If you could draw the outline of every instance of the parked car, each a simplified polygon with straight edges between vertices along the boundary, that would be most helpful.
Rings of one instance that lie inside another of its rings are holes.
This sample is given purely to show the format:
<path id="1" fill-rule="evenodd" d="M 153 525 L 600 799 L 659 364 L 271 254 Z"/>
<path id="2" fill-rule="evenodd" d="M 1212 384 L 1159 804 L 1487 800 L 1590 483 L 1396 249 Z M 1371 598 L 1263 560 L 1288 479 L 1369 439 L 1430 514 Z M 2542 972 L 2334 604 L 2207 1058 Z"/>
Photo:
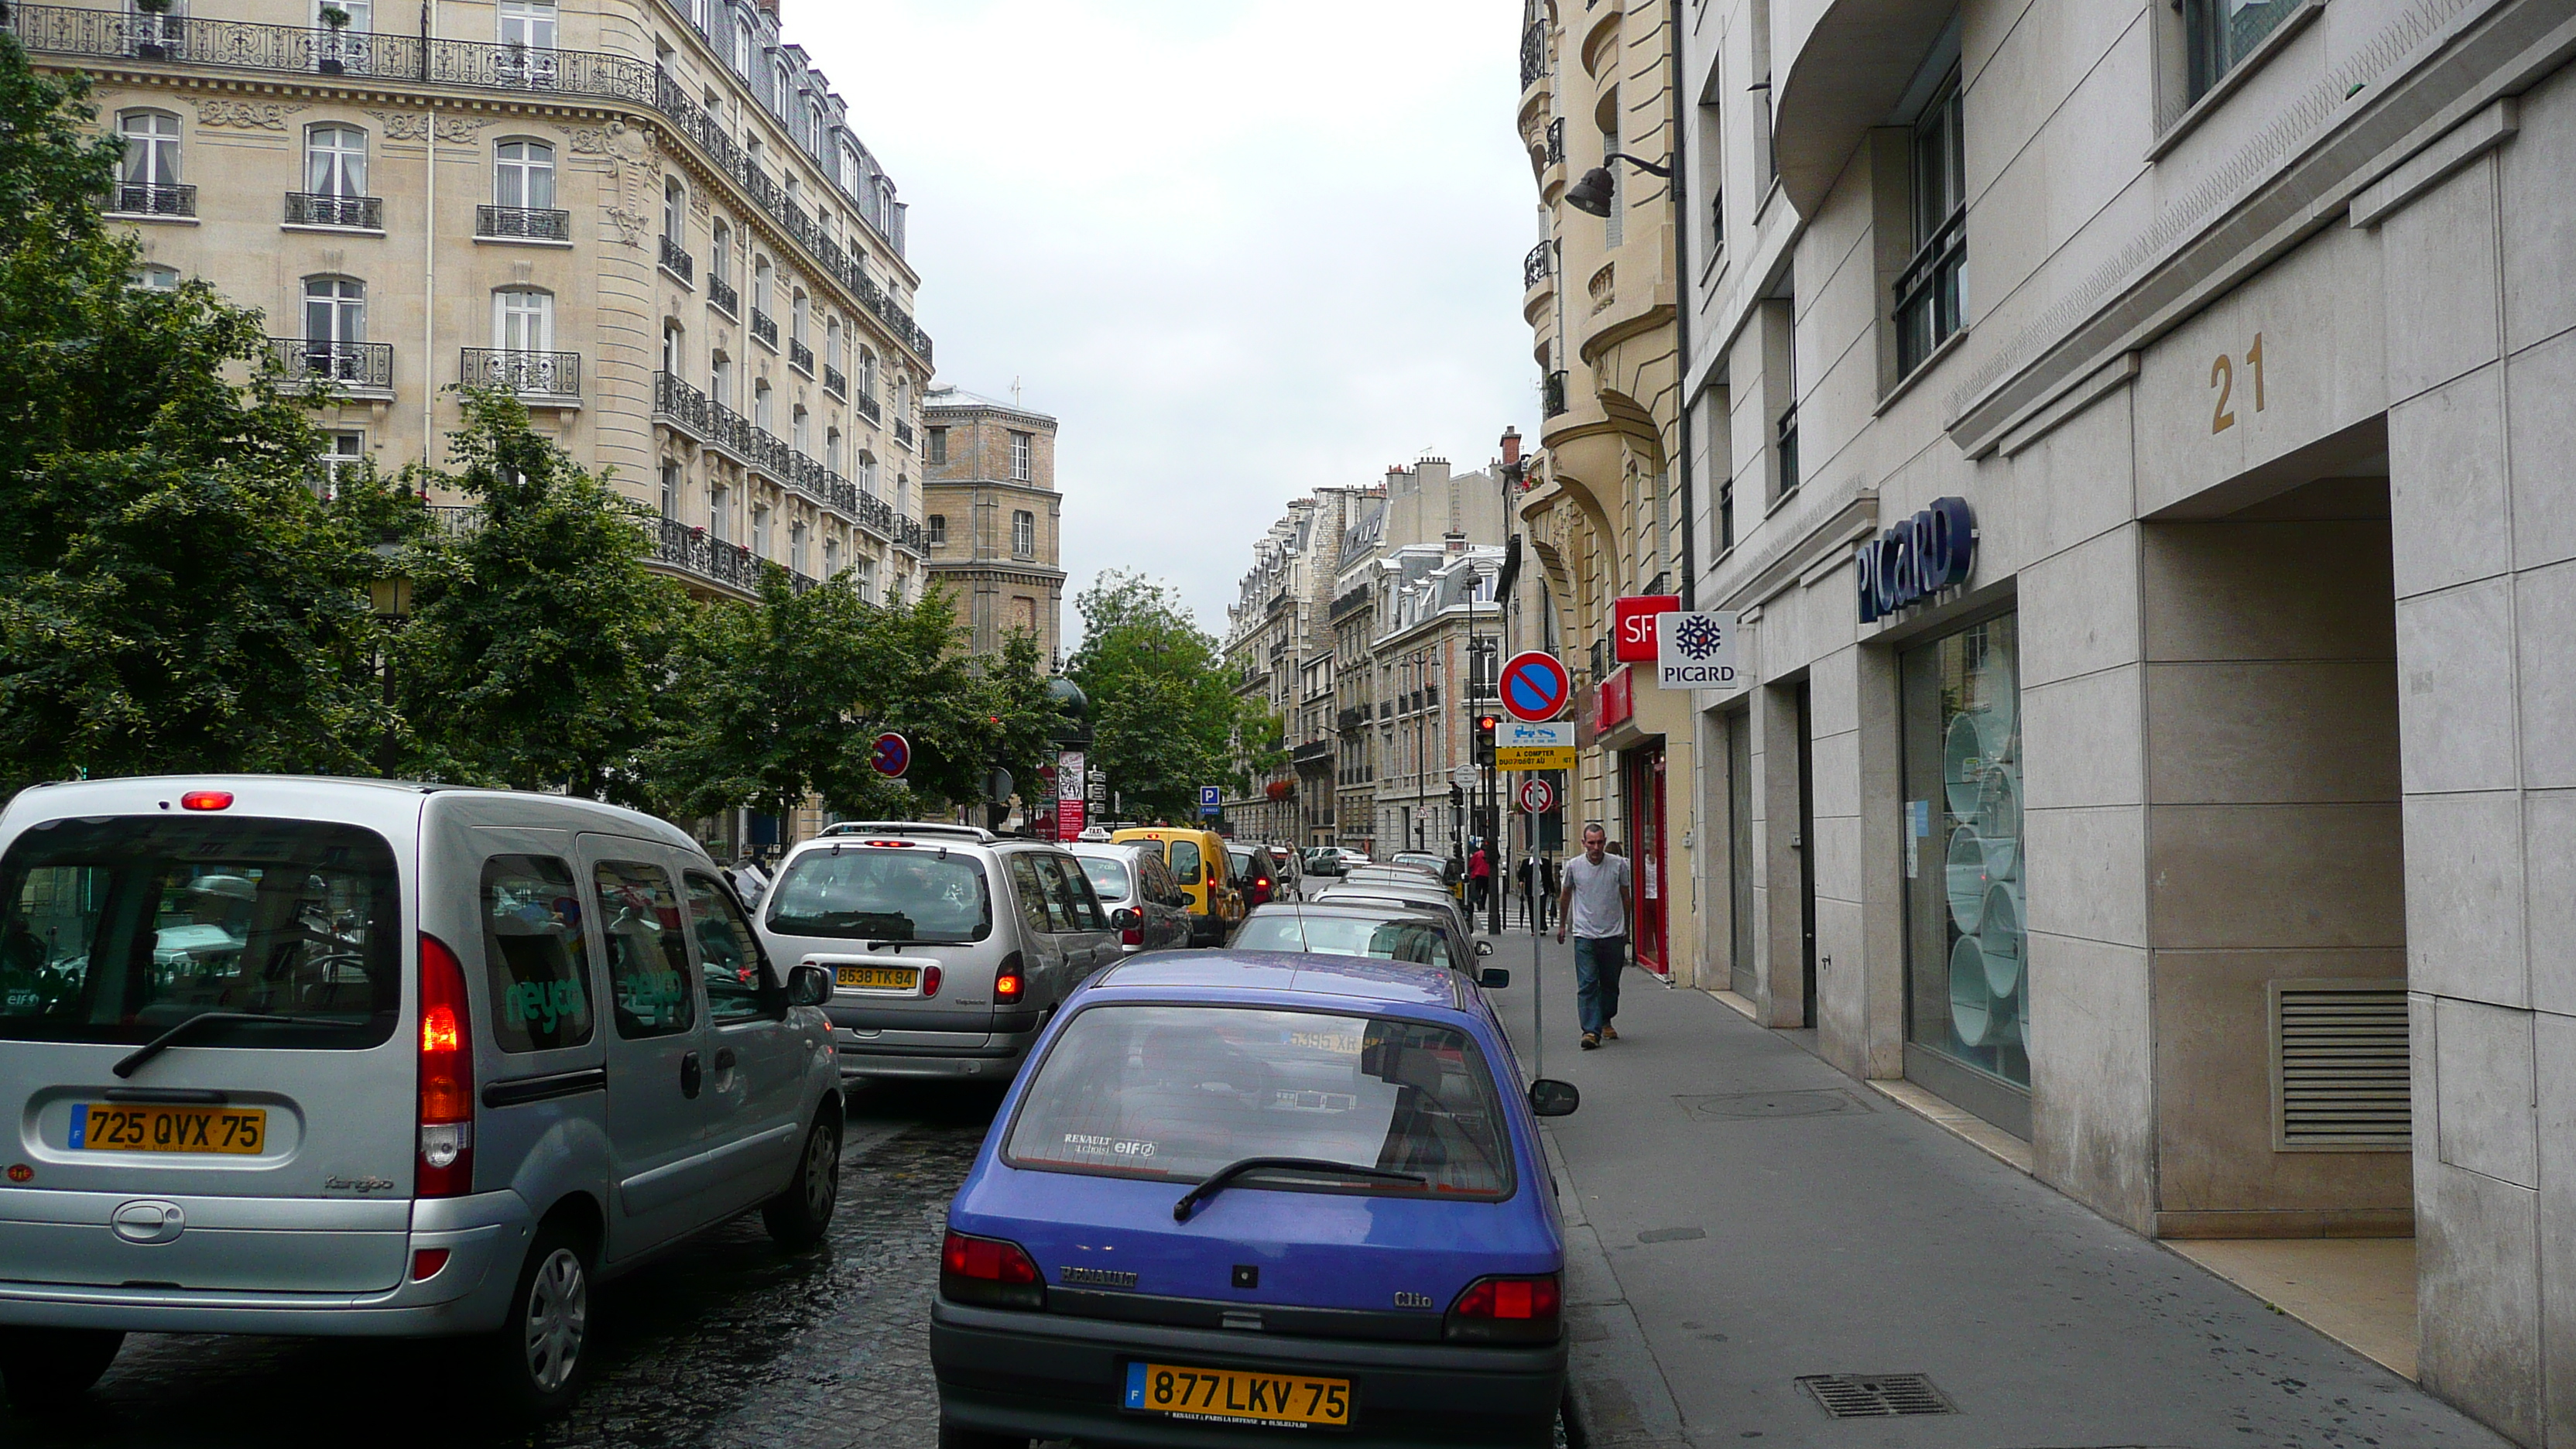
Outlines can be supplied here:
<path id="1" fill-rule="evenodd" d="M 1090 974 L 1124 957 L 1120 935 L 1075 857 L 1054 843 L 1000 838 L 980 828 L 937 822 L 840 822 L 788 852 L 759 926 L 776 957 L 830 970 L 835 988 L 825 1006 L 842 1077 L 1006 1081 L 1016 1072 L 1046 1015 Z"/>
<path id="2" fill-rule="evenodd" d="M 1149 844 L 1075 844 L 1071 850 L 1121 937 L 1123 954 L 1188 947 L 1191 927 L 1187 894 L 1173 881 L 1159 851 Z"/>
<path id="3" fill-rule="evenodd" d="M 1332 1430 L 1332 1443 L 1366 1449 L 1443 1443 L 1530 1446 L 1550 1444 L 1567 1361 L 1561 1325 L 1563 1233 L 1533 1117 L 1574 1111 L 1575 1089 L 1547 1080 L 1521 1091 L 1503 1032 L 1475 982 L 1438 966 L 1342 956 L 1223 953 L 1141 957 L 1105 973 L 1070 999 L 1011 1093 L 950 1209 L 930 1332 L 945 1449 L 1023 1449 L 1031 1438 L 1186 1446 L 1244 1444 L 1265 1426 Z"/>
<path id="4" fill-rule="evenodd" d="M 1268 847 L 1255 843 L 1234 842 L 1227 847 L 1231 868 L 1248 911 L 1282 897 L 1282 878 L 1276 859 Z"/>
<path id="5" fill-rule="evenodd" d="M 1317 902 L 1342 902 L 1358 900 L 1374 900 L 1400 903 L 1414 909 L 1434 910 L 1450 920 L 1461 934 L 1472 939 L 1473 925 L 1462 903 L 1450 892 L 1436 883 L 1415 877 L 1378 880 L 1347 879 L 1333 883 L 1314 897 Z"/>
<path id="6" fill-rule="evenodd" d="M 1321 846 L 1311 848 L 1304 852 L 1303 867 L 1306 874 L 1319 877 L 1337 877 L 1344 872 L 1346 855 L 1341 848 L 1332 846 Z"/>
<path id="7" fill-rule="evenodd" d="M 1249 913 L 1230 944 L 1235 951 L 1269 951 L 1361 956 L 1427 963 L 1473 973 L 1478 959 L 1491 954 L 1491 941 L 1472 941 L 1459 930 L 1452 914 L 1434 908 L 1365 897 L 1260 906 Z"/>
<path id="8" fill-rule="evenodd" d="M 1427 852 L 1397 852 L 1390 860 L 1391 865 L 1411 868 L 1428 873 L 1445 886 L 1456 888 L 1463 878 L 1463 871 L 1456 860 Z"/>
<path id="9" fill-rule="evenodd" d="M 0 1379 L 22 1408 L 80 1394 L 107 1370 L 127 1332 L 340 1336 L 472 1336 L 498 1401 L 539 1415 L 563 1409 L 582 1385 L 603 1306 L 593 1287 L 693 1233 L 759 1207 L 774 1238 L 796 1247 L 821 1239 L 837 1202 L 842 1098 L 825 1051 L 824 972 L 776 968 L 715 862 L 685 834 L 647 815 L 565 797 L 365 781 L 240 776 L 68 783 L 24 790 L 0 814 L 0 1108 L 11 1141 L 0 1218 Z"/>
<path id="10" fill-rule="evenodd" d="M 1220 946 L 1246 910 L 1244 895 L 1232 877 L 1230 852 L 1223 838 L 1208 830 L 1159 826 L 1116 831 L 1113 843 L 1149 842 L 1162 850 L 1174 879 L 1191 898 L 1193 946 Z"/>

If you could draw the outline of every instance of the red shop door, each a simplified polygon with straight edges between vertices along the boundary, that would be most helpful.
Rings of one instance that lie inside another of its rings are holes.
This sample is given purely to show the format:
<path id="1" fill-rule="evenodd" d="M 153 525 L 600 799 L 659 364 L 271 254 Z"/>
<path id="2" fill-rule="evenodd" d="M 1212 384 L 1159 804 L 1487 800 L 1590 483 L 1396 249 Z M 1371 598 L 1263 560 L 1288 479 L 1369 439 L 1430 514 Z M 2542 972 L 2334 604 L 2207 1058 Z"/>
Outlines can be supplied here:
<path id="1" fill-rule="evenodd" d="M 1665 753 L 1660 744 L 1624 752 L 1622 764 L 1624 816 L 1633 834 L 1626 843 L 1632 871 L 1631 890 L 1636 906 L 1632 953 L 1640 966 L 1667 975 L 1667 905 L 1670 878 L 1666 868 Z"/>

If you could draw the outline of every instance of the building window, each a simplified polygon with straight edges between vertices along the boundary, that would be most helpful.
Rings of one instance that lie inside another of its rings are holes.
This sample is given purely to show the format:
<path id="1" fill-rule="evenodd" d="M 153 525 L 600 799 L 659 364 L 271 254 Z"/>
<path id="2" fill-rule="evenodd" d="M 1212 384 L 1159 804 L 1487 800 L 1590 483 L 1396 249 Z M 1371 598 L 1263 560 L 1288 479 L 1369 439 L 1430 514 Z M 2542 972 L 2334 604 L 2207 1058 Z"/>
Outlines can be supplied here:
<path id="1" fill-rule="evenodd" d="M 709 532 L 715 540 L 727 543 L 730 539 L 730 490 L 721 483 L 714 483 L 710 489 L 709 518 Z"/>
<path id="2" fill-rule="evenodd" d="M 789 338 L 800 343 L 807 340 L 807 318 L 810 304 L 807 295 L 800 287 L 791 296 Z"/>
<path id="3" fill-rule="evenodd" d="M 326 124 L 310 127 L 307 132 L 305 191 L 314 195 L 341 199 L 364 197 L 367 193 L 367 133 L 356 127 Z"/>
<path id="4" fill-rule="evenodd" d="M 710 381 L 710 395 L 713 403 L 730 408 L 735 403 L 734 370 L 731 360 L 720 352 L 711 356 Z"/>
<path id="5" fill-rule="evenodd" d="M 665 203 L 662 214 L 662 236 L 676 246 L 685 246 L 685 190 L 676 179 L 666 180 Z"/>
<path id="6" fill-rule="evenodd" d="M 841 544 L 837 538 L 826 537 L 822 545 L 823 577 L 827 579 L 837 578 L 841 572 L 840 555 Z"/>
<path id="7" fill-rule="evenodd" d="M 553 49 L 557 43 L 557 8 L 553 0 L 498 0 L 498 39 L 502 45 L 535 49 Z"/>
<path id="8" fill-rule="evenodd" d="M 755 379 L 753 386 L 753 422 L 755 427 L 765 433 L 772 431 L 773 391 L 766 378 Z"/>
<path id="9" fill-rule="evenodd" d="M 899 472 L 896 483 L 893 504 L 895 513 L 900 517 L 909 514 L 910 499 L 908 475 Z"/>
<path id="10" fill-rule="evenodd" d="M 929 545 L 933 547 L 944 546 L 947 540 L 947 518 L 941 514 L 930 514 L 926 521 L 926 538 Z"/>
<path id="11" fill-rule="evenodd" d="M 791 444 L 799 455 L 810 455 L 809 436 L 809 412 L 803 405 L 795 405 L 791 413 Z"/>
<path id="12" fill-rule="evenodd" d="M 842 460 L 843 435 L 839 427 L 828 427 L 825 436 L 825 464 L 829 472 L 839 476 L 843 471 Z"/>
<path id="13" fill-rule="evenodd" d="M 494 205 L 506 208 L 530 210 L 550 210 L 554 208 L 555 157 L 552 145 L 527 139 L 500 142 L 495 151 Z"/>
<path id="14" fill-rule="evenodd" d="M 877 566 L 875 560 L 862 555 L 856 562 L 856 590 L 860 601 L 868 603 L 875 603 Z"/>
<path id="15" fill-rule="evenodd" d="M 554 298 L 551 293 L 531 288 L 502 288 L 494 293 L 493 347 L 503 351 L 540 353 L 553 351 Z"/>
<path id="16" fill-rule="evenodd" d="M 181 143 L 180 120 L 176 115 L 158 111 L 127 111 L 119 116 L 119 130 L 125 142 L 122 180 L 130 187 L 174 187 L 181 184 Z M 122 203 L 119 210 L 145 209 Z"/>
<path id="17" fill-rule="evenodd" d="M 731 237 L 730 228 L 725 221 L 718 219 L 711 224 L 709 268 L 710 276 L 717 281 L 729 281 L 731 274 L 729 262 Z"/>
<path id="18" fill-rule="evenodd" d="M 1954 72 L 1942 85 L 1912 130 L 1913 257 L 1897 282 L 1895 313 L 1898 332 L 1899 376 L 1907 375 L 1956 331 L 1962 321 L 1965 232 L 1963 105 L 1958 75 Z"/>
<path id="19" fill-rule="evenodd" d="M 361 465 L 366 455 L 365 434 L 356 430 L 332 430 L 323 433 L 324 449 L 319 458 L 324 499 L 335 499 L 339 496 L 344 473 Z"/>
<path id="20" fill-rule="evenodd" d="M 177 289 L 181 280 L 181 274 L 176 268 L 155 264 L 145 264 L 137 267 L 132 274 L 132 285 L 143 290 L 170 291 Z"/>
<path id="21" fill-rule="evenodd" d="M 679 463 L 666 461 L 660 465 L 659 512 L 664 519 L 677 519 L 679 512 L 683 473 Z"/>
<path id="22" fill-rule="evenodd" d="M 859 353 L 859 389 L 862 396 L 872 402 L 876 400 L 878 393 L 878 359 L 871 349 L 862 346 Z"/>
<path id="23" fill-rule="evenodd" d="M 806 573 L 808 529 L 806 523 L 800 520 L 791 522 L 789 530 L 789 564 L 792 571 L 800 575 Z"/>
<path id="24" fill-rule="evenodd" d="M 948 429 L 944 427 L 933 427 L 926 430 L 926 462 L 932 465 L 945 465 L 948 461 L 947 447 L 948 443 Z"/>
<path id="25" fill-rule="evenodd" d="M 1013 481 L 1028 481 L 1032 478 L 1033 436 L 1028 432 L 1012 431 L 1010 435 L 1010 476 Z"/>
<path id="26" fill-rule="evenodd" d="M 2299 9 L 2307 0 L 2183 0 L 2184 27 L 2189 59 L 2189 92 L 2196 101 L 2257 47 L 2288 16 Z"/>
<path id="27" fill-rule="evenodd" d="M 772 511 L 765 503 L 755 503 L 751 510 L 751 531 L 750 548 L 755 556 L 766 559 L 771 552 L 771 533 Z"/>
<path id="28" fill-rule="evenodd" d="M 1907 1033 L 1911 1043 L 2025 1090 L 2031 1085 L 2026 1030 L 2030 1020 L 2024 925 L 2021 751 L 2016 618 L 2005 614 L 1908 651 L 1901 658 L 1902 765 L 1906 787 Z"/>
<path id="29" fill-rule="evenodd" d="M 1012 550 L 1015 558 L 1032 559 L 1036 556 L 1036 530 L 1034 512 L 1019 509 L 1012 514 Z"/>
<path id="30" fill-rule="evenodd" d="M 326 366 L 330 348 L 337 345 L 353 346 L 365 342 L 365 283 L 356 279 L 340 277 L 315 277 L 304 280 L 306 341 L 321 344 Z"/>

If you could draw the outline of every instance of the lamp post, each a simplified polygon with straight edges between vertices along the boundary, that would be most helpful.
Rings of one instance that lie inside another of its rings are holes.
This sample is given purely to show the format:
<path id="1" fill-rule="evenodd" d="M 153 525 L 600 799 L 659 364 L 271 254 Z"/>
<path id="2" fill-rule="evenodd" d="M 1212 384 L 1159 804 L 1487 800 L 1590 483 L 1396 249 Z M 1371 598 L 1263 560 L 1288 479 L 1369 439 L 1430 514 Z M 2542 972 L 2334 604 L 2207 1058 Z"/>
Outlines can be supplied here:
<path id="1" fill-rule="evenodd" d="M 379 571 L 369 582 L 371 610 L 388 631 L 381 667 L 385 727 L 379 749 L 379 772 L 389 778 L 395 775 L 400 751 L 396 721 L 396 688 L 395 665 L 390 635 L 401 629 L 412 613 L 412 582 L 402 565 L 402 545 L 398 535 L 389 530 L 372 549 L 380 562 Z"/>
<path id="2" fill-rule="evenodd" d="M 1564 193 L 1564 201 L 1579 210 L 1598 217 L 1607 217 L 1611 206 L 1614 182 L 1608 163 L 1625 161 L 1652 175 L 1669 180 L 1674 175 L 1672 166 L 1614 152 L 1605 157 L 1605 165 L 1590 169 Z"/>

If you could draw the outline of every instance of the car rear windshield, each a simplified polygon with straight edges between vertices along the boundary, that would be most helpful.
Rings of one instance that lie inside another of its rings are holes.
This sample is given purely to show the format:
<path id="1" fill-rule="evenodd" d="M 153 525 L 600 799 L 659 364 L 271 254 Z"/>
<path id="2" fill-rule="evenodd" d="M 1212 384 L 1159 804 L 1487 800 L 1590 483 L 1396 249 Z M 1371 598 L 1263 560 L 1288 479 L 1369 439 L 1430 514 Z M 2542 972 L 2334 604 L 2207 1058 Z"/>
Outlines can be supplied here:
<path id="1" fill-rule="evenodd" d="M 1381 920 L 1284 912 L 1273 915 L 1256 915 L 1245 921 L 1232 943 L 1233 949 L 1359 956 L 1454 967 L 1445 929 L 1427 921 Z"/>
<path id="2" fill-rule="evenodd" d="M 1083 871 L 1090 881 L 1097 895 L 1104 900 L 1124 899 L 1130 894 L 1130 873 L 1126 863 L 1102 857 L 1083 856 L 1078 858 Z"/>
<path id="3" fill-rule="evenodd" d="M 768 896 L 767 924 L 786 935 L 867 940 L 963 943 L 985 940 L 993 929 L 991 898 L 982 867 L 976 858 L 931 847 L 857 846 L 808 851 L 793 860 Z"/>
<path id="4" fill-rule="evenodd" d="M 1249 1157 L 1293 1157 L 1418 1174 L 1422 1184 L 1304 1174 L 1259 1176 L 1257 1185 L 1323 1191 L 1497 1199 L 1510 1196 L 1514 1178 L 1498 1099 L 1480 1051 L 1466 1033 L 1438 1024 L 1277 1008 L 1123 1004 L 1090 1006 L 1071 1021 L 1042 1061 L 1006 1140 L 1005 1160 L 1019 1168 L 1193 1182 Z"/>
<path id="5" fill-rule="evenodd" d="M 153 817 L 77 818 L 36 824 L 20 835 L 0 861 L 0 1039 L 140 1044 L 209 1011 L 248 1019 L 211 1020 L 191 1033 L 187 1045 L 363 1050 L 391 1037 L 403 998 L 398 879 L 393 851 L 382 835 L 346 824 L 247 817 Z"/>

